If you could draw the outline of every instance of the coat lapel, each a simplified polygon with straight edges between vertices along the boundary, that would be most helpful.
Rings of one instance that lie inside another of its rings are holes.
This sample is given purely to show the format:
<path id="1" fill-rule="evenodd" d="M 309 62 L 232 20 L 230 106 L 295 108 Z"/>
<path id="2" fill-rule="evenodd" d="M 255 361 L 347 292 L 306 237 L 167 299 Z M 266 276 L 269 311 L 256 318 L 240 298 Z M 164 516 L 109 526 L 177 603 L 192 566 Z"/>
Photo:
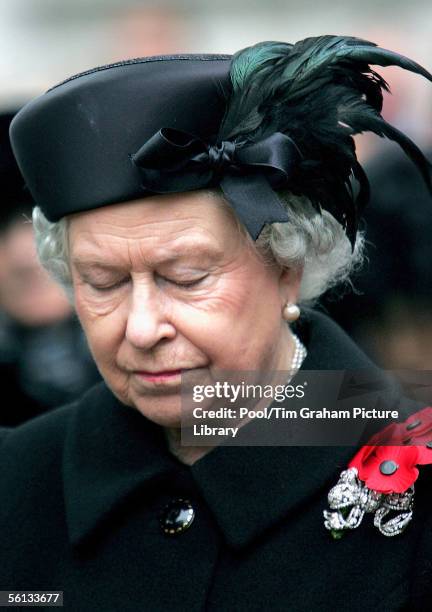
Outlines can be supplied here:
<path id="1" fill-rule="evenodd" d="M 228 543 L 235 548 L 240 548 L 249 544 L 273 526 L 289 519 L 304 504 L 310 504 L 317 500 L 325 508 L 328 489 L 335 484 L 340 474 L 356 451 L 356 447 L 314 446 L 259 446 L 221 447 L 215 449 L 192 466 L 191 470 Z M 307 309 L 294 329 L 307 348 L 308 354 L 302 366 L 302 370 L 352 370 L 364 368 L 376 370 L 377 376 L 381 375 L 379 370 L 335 323 L 322 314 Z M 322 522 L 316 529 L 325 529 Z"/>
<path id="2" fill-rule="evenodd" d="M 145 418 L 137 411 L 120 403 L 103 382 L 85 394 L 74 411 L 67 434 L 63 458 L 64 495 L 66 508 L 66 515 L 70 539 L 73 544 L 78 544 L 97 527 L 110 517 L 117 507 L 139 488 L 150 488 L 157 483 L 172 476 L 178 464 L 174 457 L 167 452 L 163 432 L 160 428 Z"/>

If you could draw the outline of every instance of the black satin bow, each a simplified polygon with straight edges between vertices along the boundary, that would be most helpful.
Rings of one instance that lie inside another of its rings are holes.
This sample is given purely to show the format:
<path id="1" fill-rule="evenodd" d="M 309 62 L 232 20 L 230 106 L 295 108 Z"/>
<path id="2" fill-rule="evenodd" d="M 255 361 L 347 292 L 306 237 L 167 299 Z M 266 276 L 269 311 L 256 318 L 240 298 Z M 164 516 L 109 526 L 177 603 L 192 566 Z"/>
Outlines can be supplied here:
<path id="1" fill-rule="evenodd" d="M 184 192 L 216 185 L 220 185 L 225 197 L 232 206 L 254 240 L 258 237 L 265 223 L 285 222 L 290 219 L 273 189 L 286 186 L 301 156 L 294 142 L 287 136 L 279 132 L 253 144 L 241 145 L 226 141 L 210 146 L 192 134 L 172 128 L 162 128 L 147 141 L 132 157 L 133 162 L 140 168 L 143 178 L 143 188 L 156 193 L 167 193 Z"/>

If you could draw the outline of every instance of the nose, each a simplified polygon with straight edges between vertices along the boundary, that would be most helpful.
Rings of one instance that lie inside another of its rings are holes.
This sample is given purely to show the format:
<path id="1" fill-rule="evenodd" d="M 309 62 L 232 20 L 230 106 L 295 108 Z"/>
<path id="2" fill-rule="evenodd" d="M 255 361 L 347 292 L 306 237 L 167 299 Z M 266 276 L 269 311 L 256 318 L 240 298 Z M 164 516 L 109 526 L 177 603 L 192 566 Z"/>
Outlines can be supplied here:
<path id="1" fill-rule="evenodd" d="M 138 349 L 145 350 L 149 350 L 156 346 L 161 340 L 174 338 L 176 334 L 176 329 L 169 317 L 166 301 L 156 285 L 152 286 L 148 283 L 134 286 L 131 296 L 126 328 L 126 338 L 131 345 Z"/>

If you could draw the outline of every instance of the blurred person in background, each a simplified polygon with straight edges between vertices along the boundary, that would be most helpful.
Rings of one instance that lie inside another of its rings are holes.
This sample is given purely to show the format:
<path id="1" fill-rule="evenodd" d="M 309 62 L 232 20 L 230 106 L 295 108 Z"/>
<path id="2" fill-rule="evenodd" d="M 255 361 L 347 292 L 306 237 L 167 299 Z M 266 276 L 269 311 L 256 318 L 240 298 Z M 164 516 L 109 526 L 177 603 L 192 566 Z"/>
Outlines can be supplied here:
<path id="1" fill-rule="evenodd" d="M 36 252 L 33 229 L 30 219 L 33 202 L 20 174 L 10 147 L 8 131 L 14 112 L 3 112 L 0 116 L 0 184 L 2 191 L 2 203 L 0 213 L 0 378 L 3 396 L 0 408 L 0 426 L 15 426 L 57 405 L 73 399 L 98 380 L 97 370 L 90 355 L 78 321 L 65 294 L 40 265 Z"/>
<path id="2" fill-rule="evenodd" d="M 141 57 L 180 53 L 185 51 L 185 47 L 191 35 L 188 29 L 187 17 L 183 13 L 172 6 L 122 6 L 120 10 L 115 12 L 113 46 L 110 58 L 111 62 L 121 60 L 125 57 Z"/>
<path id="3" fill-rule="evenodd" d="M 390 369 L 405 369 L 432 370 L 432 223 L 430 195 L 414 166 L 401 152 L 385 148 L 369 161 L 366 167 L 372 190 L 371 205 L 366 208 L 364 216 L 364 227 L 367 236 L 366 251 L 366 265 L 351 277 L 352 286 L 341 299 L 338 291 L 330 291 L 321 300 L 322 307 L 383 367 Z"/>

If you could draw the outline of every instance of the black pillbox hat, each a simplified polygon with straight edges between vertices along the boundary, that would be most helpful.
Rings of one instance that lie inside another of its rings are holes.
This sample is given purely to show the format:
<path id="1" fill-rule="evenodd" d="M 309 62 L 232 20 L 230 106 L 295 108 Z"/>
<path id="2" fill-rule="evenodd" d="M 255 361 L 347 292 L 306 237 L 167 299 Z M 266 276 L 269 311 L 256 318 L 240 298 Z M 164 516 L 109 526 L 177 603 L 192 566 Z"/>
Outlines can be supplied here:
<path id="1" fill-rule="evenodd" d="M 72 77 L 30 102 L 14 121 L 11 130 L 11 138 L 16 158 L 35 201 L 50 221 L 55 221 L 68 214 L 100 207 L 108 204 L 137 199 L 145 195 L 141 171 L 131 158 L 161 127 L 175 128 L 193 134 L 207 142 L 215 141 L 231 89 L 229 70 L 230 55 L 175 55 L 137 59 L 97 68 Z"/>
<path id="2" fill-rule="evenodd" d="M 368 179 L 357 159 L 353 135 L 368 131 L 397 142 L 417 167 L 432 193 L 432 167 L 415 143 L 384 120 L 381 113 L 386 82 L 370 65 L 395 65 L 432 80 L 432 75 L 415 61 L 366 41 L 353 37 L 326 35 L 304 39 L 294 44 L 266 41 L 242 50 L 233 55 L 174 55 L 129 60 L 93 69 L 70 78 L 28 104 L 17 115 L 11 125 L 12 147 L 31 194 L 49 220 L 55 221 L 66 215 L 139 198 L 152 194 L 184 192 L 209 187 L 219 187 L 254 240 L 266 223 L 288 222 L 292 213 L 279 200 L 277 192 L 283 189 L 307 197 L 317 211 L 327 210 L 343 225 L 353 249 L 360 216 L 369 198 Z"/>

